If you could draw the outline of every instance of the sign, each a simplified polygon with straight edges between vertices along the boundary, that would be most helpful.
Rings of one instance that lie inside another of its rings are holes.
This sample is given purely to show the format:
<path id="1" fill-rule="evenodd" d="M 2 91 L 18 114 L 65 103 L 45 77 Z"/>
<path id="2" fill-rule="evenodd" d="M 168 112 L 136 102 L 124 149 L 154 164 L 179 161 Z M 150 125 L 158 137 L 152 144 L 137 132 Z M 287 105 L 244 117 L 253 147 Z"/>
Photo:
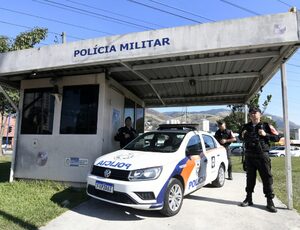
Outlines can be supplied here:
<path id="1" fill-rule="evenodd" d="M 151 39 L 140 41 L 135 41 L 124 43 L 119 44 L 101 45 L 95 45 L 94 47 L 90 47 L 79 49 L 75 49 L 73 55 L 74 58 L 79 57 L 98 55 L 109 53 L 122 52 L 141 49 L 153 48 L 170 45 L 170 38 L 166 37 L 164 38 Z"/>
<path id="2" fill-rule="evenodd" d="M 71 167 L 78 167 L 87 166 L 88 164 L 88 159 L 81 158 L 75 157 L 69 157 L 71 158 L 66 158 L 65 161 L 65 165 Z"/>

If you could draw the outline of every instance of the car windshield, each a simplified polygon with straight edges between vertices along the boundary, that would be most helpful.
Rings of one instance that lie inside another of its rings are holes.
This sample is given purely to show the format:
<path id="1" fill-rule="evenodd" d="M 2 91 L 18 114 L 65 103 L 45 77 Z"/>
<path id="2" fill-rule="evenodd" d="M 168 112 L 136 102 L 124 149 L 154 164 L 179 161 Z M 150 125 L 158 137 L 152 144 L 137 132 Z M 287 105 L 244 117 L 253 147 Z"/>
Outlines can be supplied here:
<path id="1" fill-rule="evenodd" d="M 185 132 L 149 132 L 140 136 L 128 144 L 124 149 L 129 150 L 145 151 L 158 152 L 176 152 L 179 147 L 182 141 L 186 134 Z"/>

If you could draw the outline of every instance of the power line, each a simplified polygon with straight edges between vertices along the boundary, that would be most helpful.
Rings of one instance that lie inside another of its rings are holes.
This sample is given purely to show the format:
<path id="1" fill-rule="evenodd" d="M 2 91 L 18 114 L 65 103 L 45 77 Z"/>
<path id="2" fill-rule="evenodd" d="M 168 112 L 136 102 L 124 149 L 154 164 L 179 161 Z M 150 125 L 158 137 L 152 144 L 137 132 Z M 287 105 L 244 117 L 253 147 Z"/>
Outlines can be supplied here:
<path id="1" fill-rule="evenodd" d="M 34 29 L 31 27 L 22 25 L 9 22 L 5 21 L 1 21 L 0 19 L 0 23 L 1 23 L 14 26 L 28 29 Z M 83 40 L 83 38 L 75 37 L 77 36 L 68 35 L 68 37 L 73 38 L 79 40 Z M 56 32 L 48 31 L 48 33 L 57 35 L 61 36 L 61 34 Z"/>
<path id="2" fill-rule="evenodd" d="M 293 6 L 283 1 L 279 0 L 276 0 L 279 2 L 287 6 L 292 7 L 293 7 Z"/>
<path id="3" fill-rule="evenodd" d="M 119 16 L 130 19 L 135 21 L 142 22 L 147 24 L 156 26 L 161 27 L 166 27 L 155 23 L 150 22 L 140 19 L 128 16 L 121 14 L 111 11 L 95 7 L 95 6 L 88 5 L 86 4 L 80 3 L 76 1 L 68 0 L 64 0 L 78 5 L 84 6 L 88 8 L 94 9 L 108 13 Z"/>
<path id="4" fill-rule="evenodd" d="M 208 21 L 215 22 L 215 20 L 210 19 L 200 15 L 184 10 L 168 5 L 154 0 L 148 0 L 150 1 L 163 6 L 173 9 L 178 10 L 178 11 L 186 13 L 200 18 L 204 19 Z"/>
<path id="5" fill-rule="evenodd" d="M 105 32 L 103 31 L 97 30 L 90 28 L 82 26 L 69 23 L 54 19 L 44 17 L 27 13 L 19 11 L 9 9 L 1 7 L 0 8 L 2 10 L 3 10 L 14 13 L 24 15 L 31 17 L 42 19 L 48 21 L 50 21 L 66 25 L 83 29 L 87 30 L 101 33 L 105 34 L 112 35 L 112 33 Z"/>
<path id="6" fill-rule="evenodd" d="M 293 64 L 289 63 L 285 64 L 287 65 L 296 67 L 300 67 L 300 65 Z"/>
<path id="7" fill-rule="evenodd" d="M 260 14 L 256 12 L 251 10 L 239 5 L 226 0 L 220 0 L 220 1 L 232 6 L 247 12 L 255 15 L 260 15 Z"/>
<path id="8" fill-rule="evenodd" d="M 154 30 L 154 28 L 149 27 L 134 23 L 120 19 L 119 19 L 105 15 L 90 11 L 82 9 L 65 4 L 64 4 L 49 0 L 32 0 L 39 3 L 48 5 L 77 13 L 94 17 L 99 18 L 103 20 L 109 21 L 120 24 L 128 26 L 133 26 L 136 28 L 142 28 L 152 30 Z M 53 3 L 51 4 L 46 4 L 48 3 Z"/>
<path id="9" fill-rule="evenodd" d="M 159 8 L 148 5 L 134 0 L 127 0 L 133 3 L 141 5 L 155 10 L 169 14 L 180 18 L 188 20 L 193 22 L 200 23 L 204 23 L 200 21 L 199 21 L 186 17 L 180 15 L 164 10 L 163 10 Z"/>

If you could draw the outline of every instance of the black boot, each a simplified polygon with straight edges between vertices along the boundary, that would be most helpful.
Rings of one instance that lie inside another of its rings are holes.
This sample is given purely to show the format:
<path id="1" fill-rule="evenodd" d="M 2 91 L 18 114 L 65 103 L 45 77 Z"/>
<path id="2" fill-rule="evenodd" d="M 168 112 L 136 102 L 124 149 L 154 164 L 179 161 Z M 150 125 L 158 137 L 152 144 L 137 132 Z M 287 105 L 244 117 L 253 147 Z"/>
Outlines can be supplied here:
<path id="1" fill-rule="evenodd" d="M 252 194 L 247 194 L 246 199 L 239 205 L 243 207 L 249 206 L 252 206 L 253 204 L 252 198 Z"/>
<path id="2" fill-rule="evenodd" d="M 230 173 L 232 172 L 228 173 L 228 180 L 233 180 L 232 173 Z"/>
<path id="3" fill-rule="evenodd" d="M 267 198 L 267 206 L 266 206 L 268 211 L 275 213 L 277 212 L 277 210 L 274 205 L 273 200 L 271 198 Z"/>

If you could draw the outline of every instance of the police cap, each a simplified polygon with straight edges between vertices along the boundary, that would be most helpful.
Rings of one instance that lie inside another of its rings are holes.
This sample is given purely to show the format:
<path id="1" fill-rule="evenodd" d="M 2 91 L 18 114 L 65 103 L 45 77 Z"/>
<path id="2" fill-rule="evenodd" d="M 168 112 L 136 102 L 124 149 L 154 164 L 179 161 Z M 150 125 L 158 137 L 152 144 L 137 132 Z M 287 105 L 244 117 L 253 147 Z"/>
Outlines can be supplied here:
<path id="1" fill-rule="evenodd" d="M 258 112 L 261 113 L 261 110 L 257 107 L 253 107 L 249 109 L 249 113 L 254 113 Z"/>

